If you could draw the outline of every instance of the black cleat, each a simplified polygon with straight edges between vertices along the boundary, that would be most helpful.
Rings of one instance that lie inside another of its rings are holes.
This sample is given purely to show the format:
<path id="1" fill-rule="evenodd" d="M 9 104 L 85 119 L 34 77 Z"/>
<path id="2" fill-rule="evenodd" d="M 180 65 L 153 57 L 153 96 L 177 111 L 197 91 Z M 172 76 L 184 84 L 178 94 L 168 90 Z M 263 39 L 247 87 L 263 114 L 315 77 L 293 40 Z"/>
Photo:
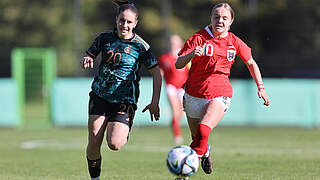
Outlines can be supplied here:
<path id="1" fill-rule="evenodd" d="M 211 148 L 208 144 L 208 149 L 206 153 L 206 155 L 205 153 L 201 159 L 201 166 L 203 170 L 206 174 L 211 174 L 213 172 L 213 168 L 212 161 L 210 155 L 211 157 Z"/>

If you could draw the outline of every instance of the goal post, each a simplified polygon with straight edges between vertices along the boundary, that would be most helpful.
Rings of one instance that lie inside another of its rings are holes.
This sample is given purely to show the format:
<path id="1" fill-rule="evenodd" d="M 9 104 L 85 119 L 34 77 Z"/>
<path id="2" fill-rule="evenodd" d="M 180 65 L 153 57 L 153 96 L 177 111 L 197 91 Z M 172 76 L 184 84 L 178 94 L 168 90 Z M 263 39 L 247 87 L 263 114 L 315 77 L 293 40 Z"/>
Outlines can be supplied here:
<path id="1" fill-rule="evenodd" d="M 12 75 L 15 80 L 17 84 L 18 90 L 18 98 L 20 123 L 18 124 L 21 126 L 50 126 L 51 124 L 50 99 L 52 86 L 56 75 L 56 54 L 54 49 L 48 48 L 17 48 L 12 51 Z"/>

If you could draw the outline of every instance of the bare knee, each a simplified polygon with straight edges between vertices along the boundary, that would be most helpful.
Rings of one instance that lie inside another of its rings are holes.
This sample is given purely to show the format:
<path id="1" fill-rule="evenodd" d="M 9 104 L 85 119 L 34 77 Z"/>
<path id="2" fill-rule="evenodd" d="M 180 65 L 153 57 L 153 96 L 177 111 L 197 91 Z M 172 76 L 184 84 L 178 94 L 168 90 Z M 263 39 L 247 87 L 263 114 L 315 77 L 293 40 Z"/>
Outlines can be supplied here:
<path id="1" fill-rule="evenodd" d="M 121 146 L 114 144 L 109 144 L 108 142 L 108 146 L 111 150 L 116 151 L 120 150 Z"/>
<path id="2" fill-rule="evenodd" d="M 108 147 L 112 150 L 117 151 L 121 149 L 121 147 L 127 142 L 118 142 L 110 141 L 112 142 L 108 142 Z"/>
<path id="3" fill-rule="evenodd" d="M 110 149 L 115 151 L 120 150 L 121 147 L 127 143 L 127 139 L 129 131 L 129 127 L 126 125 L 120 122 L 109 122 L 107 125 L 107 142 L 108 146 Z"/>

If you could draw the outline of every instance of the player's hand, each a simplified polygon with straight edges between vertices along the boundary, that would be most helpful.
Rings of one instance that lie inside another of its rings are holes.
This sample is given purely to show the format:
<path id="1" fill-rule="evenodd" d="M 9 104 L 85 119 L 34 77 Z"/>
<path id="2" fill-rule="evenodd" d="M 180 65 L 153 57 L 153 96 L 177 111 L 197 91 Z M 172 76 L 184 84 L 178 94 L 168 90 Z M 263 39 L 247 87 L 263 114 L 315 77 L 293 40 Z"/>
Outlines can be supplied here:
<path id="1" fill-rule="evenodd" d="M 193 50 L 192 54 L 193 52 L 193 57 L 200 56 L 204 55 L 203 54 L 203 47 L 202 46 L 198 46 Z"/>
<path id="2" fill-rule="evenodd" d="M 265 89 L 261 89 L 258 91 L 258 95 L 260 99 L 261 97 L 264 101 L 264 105 L 266 106 L 269 106 L 271 102 L 271 101 L 268 97 L 266 92 Z"/>
<path id="3" fill-rule="evenodd" d="M 149 110 L 151 120 L 152 122 L 155 118 L 156 121 L 158 121 L 160 117 L 160 109 L 158 105 L 159 104 L 151 103 L 145 107 L 142 111 L 142 112 L 146 112 L 144 111 Z"/>
<path id="4" fill-rule="evenodd" d="M 88 56 L 84 56 L 81 60 L 80 58 L 80 66 L 85 69 L 88 68 L 93 68 L 93 59 L 92 58 Z"/>

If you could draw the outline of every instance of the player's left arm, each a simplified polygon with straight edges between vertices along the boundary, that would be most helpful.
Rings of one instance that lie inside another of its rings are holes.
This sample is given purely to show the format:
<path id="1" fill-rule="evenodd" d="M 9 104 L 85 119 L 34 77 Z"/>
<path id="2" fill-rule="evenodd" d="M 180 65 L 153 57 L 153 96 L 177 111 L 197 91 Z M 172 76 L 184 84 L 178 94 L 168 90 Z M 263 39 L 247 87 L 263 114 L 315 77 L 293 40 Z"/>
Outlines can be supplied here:
<path id="1" fill-rule="evenodd" d="M 155 120 L 159 120 L 160 116 L 160 110 L 159 105 L 160 95 L 161 91 L 162 79 L 159 66 L 157 64 L 156 66 L 148 70 L 152 74 L 153 80 L 153 93 L 151 103 L 144 108 L 142 112 L 144 112 L 147 110 L 149 110 L 152 122 L 155 117 Z"/>
<path id="2" fill-rule="evenodd" d="M 269 106 L 271 101 L 270 100 L 268 97 L 267 93 L 264 87 L 261 74 L 258 66 L 252 57 L 247 61 L 245 63 L 249 70 L 252 77 L 256 83 L 258 87 L 258 96 L 264 100 L 264 105 Z"/>

